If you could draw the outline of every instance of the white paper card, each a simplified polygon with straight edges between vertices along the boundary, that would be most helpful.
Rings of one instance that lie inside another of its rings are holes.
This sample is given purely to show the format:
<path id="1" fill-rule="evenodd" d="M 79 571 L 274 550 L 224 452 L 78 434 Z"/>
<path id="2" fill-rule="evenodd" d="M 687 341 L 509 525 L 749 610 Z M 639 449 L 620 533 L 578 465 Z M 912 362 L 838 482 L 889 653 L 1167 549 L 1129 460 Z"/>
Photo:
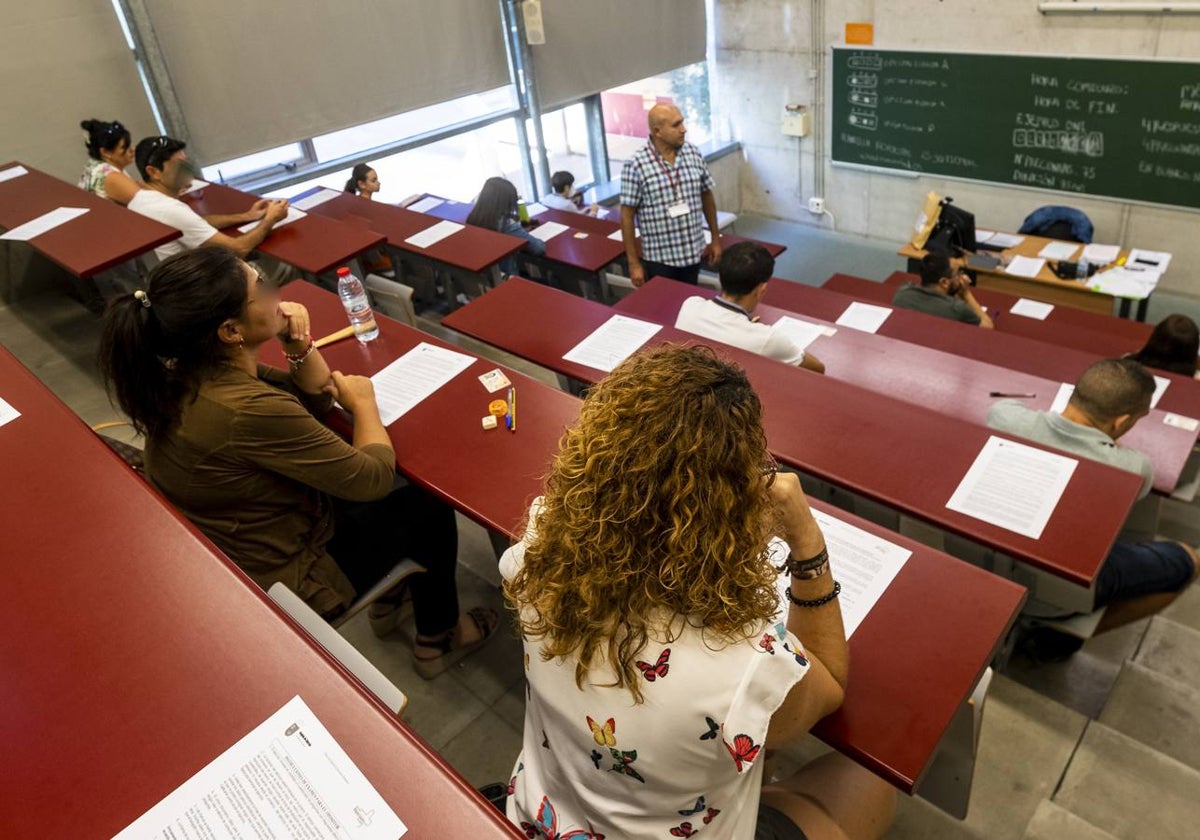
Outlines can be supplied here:
<path id="1" fill-rule="evenodd" d="M 20 165 L 17 165 L 4 170 L 0 171 L 0 182 L 2 182 L 27 174 L 28 170 L 24 167 Z"/>
<path id="2" fill-rule="evenodd" d="M 1172 257 L 1171 253 L 1134 248 L 1130 252 L 1124 267 L 1135 270 L 1146 270 L 1164 273 L 1168 270 Z"/>
<path id="3" fill-rule="evenodd" d="M 806 350 L 812 342 L 826 334 L 823 325 L 813 323 L 805 320 L 785 316 L 780 318 L 772 325 L 774 330 L 790 339 L 801 350 Z"/>
<path id="4" fill-rule="evenodd" d="M 1013 314 L 1019 315 L 1040 320 L 1045 320 L 1055 307 L 1048 303 L 1021 298 L 1012 307 L 1009 311 Z"/>
<path id="5" fill-rule="evenodd" d="M 1039 539 L 1047 523 L 1078 464 L 1077 460 L 1045 451 L 1020 443 L 993 436 L 987 442 L 945 506 L 950 509 L 1034 539 Z"/>
<path id="6" fill-rule="evenodd" d="M 1009 274 L 1016 276 L 1029 277 L 1034 277 L 1038 275 L 1042 269 L 1045 263 L 1045 259 L 1027 257 L 1018 255 L 1011 258 L 1009 264 L 1005 267 L 1005 271 Z"/>
<path id="7" fill-rule="evenodd" d="M 0 239 L 18 241 L 27 241 L 47 232 L 88 212 L 87 208 L 60 207 L 14 228 L 1 235 Z"/>
<path id="8" fill-rule="evenodd" d="M 1103 272 L 1094 275 L 1086 282 L 1089 288 L 1118 297 L 1143 300 L 1153 292 L 1161 276 L 1161 272 L 1146 270 L 1135 270 L 1125 267 L 1114 267 Z"/>
<path id="9" fill-rule="evenodd" d="M 1002 233 L 998 232 L 993 234 L 989 239 L 987 244 L 1005 249 L 1014 247 L 1020 244 L 1024 240 L 1024 236 L 1016 234 Z"/>
<path id="10" fill-rule="evenodd" d="M 298 695 L 117 835 L 113 840 L 181 840 L 188 837 L 209 840 L 241 840 L 252 837 L 304 837 L 313 840 L 395 840 L 408 832 L 405 825 Z"/>
<path id="11" fill-rule="evenodd" d="M 603 371 L 609 372 L 644 345 L 649 339 L 662 329 L 661 325 L 651 323 L 619 315 L 614 315 L 561 358 L 565 360 Z"/>
<path id="12" fill-rule="evenodd" d="M 1155 385 L 1155 389 L 1151 399 L 1151 409 L 1156 408 L 1163 394 L 1171 383 L 1169 379 L 1154 374 Z"/>
<path id="13" fill-rule="evenodd" d="M 1050 413 L 1056 413 L 1061 414 L 1066 408 L 1074 390 L 1074 385 L 1067 383 L 1061 383 L 1055 397 L 1049 409 Z"/>
<path id="14" fill-rule="evenodd" d="M 478 378 L 490 394 L 512 385 L 510 381 L 501 369 L 497 368 L 482 374 Z"/>
<path id="15" fill-rule="evenodd" d="M 291 202 L 290 206 L 306 212 L 343 194 L 342 192 L 337 191 L 330 189 L 321 189 L 314 193 L 301 199 Z"/>
<path id="16" fill-rule="evenodd" d="M 445 200 L 435 197 L 426 197 L 407 206 L 408 210 L 421 213 L 427 213 L 431 210 L 443 204 Z"/>
<path id="17" fill-rule="evenodd" d="M 836 324 L 871 333 L 875 333 L 890 315 L 892 311 L 890 308 L 853 301 L 835 322 Z"/>
<path id="18" fill-rule="evenodd" d="M 1171 426 L 1183 429 L 1190 432 L 1193 432 L 1200 428 L 1200 420 L 1169 412 L 1164 415 L 1164 423 Z M 0 418 L 0 425 L 3 421 Z"/>
<path id="19" fill-rule="evenodd" d="M 1039 252 L 1037 256 L 1052 260 L 1071 260 L 1080 247 L 1075 243 L 1061 242 L 1055 241 L 1047 243 Z"/>
<path id="20" fill-rule="evenodd" d="M 546 211 L 548 208 L 544 205 L 538 202 L 535 202 L 527 205 L 527 213 L 530 217 L 534 217 Z"/>
<path id="21" fill-rule="evenodd" d="M 1081 255 L 1081 259 L 1090 263 L 1101 265 L 1105 265 L 1112 262 L 1117 259 L 1120 251 L 1120 247 L 1116 245 L 1109 245 L 1094 243 L 1086 244 Z"/>
<path id="22" fill-rule="evenodd" d="M 566 225 L 555 222 L 543 222 L 529 232 L 532 236 L 545 242 L 569 229 Z"/>
<path id="23" fill-rule="evenodd" d="M 6 401 L 0 398 L 0 427 L 19 417 L 20 413 L 10 404 Z"/>
<path id="24" fill-rule="evenodd" d="M 303 210 L 298 208 L 293 205 L 289 205 L 285 218 L 275 223 L 273 229 L 277 229 L 293 222 L 308 215 Z M 243 233 L 247 233 L 259 226 L 262 220 L 256 220 L 238 227 L 238 230 Z"/>
<path id="25" fill-rule="evenodd" d="M 444 220 L 406 239 L 405 242 L 419 248 L 427 248 L 448 237 L 464 229 L 464 225 L 453 221 Z"/>
<path id="26" fill-rule="evenodd" d="M 466 369 L 475 361 L 474 357 L 422 342 L 411 350 L 371 377 L 373 383 L 382 421 L 385 426 L 392 424 L 410 410 Z"/>
<path id="27" fill-rule="evenodd" d="M 848 640 L 886 590 L 912 553 L 910 550 L 872 534 L 822 511 L 813 509 L 813 515 L 823 534 L 828 552 L 832 575 L 842 586 L 839 598 L 846 636 Z"/>

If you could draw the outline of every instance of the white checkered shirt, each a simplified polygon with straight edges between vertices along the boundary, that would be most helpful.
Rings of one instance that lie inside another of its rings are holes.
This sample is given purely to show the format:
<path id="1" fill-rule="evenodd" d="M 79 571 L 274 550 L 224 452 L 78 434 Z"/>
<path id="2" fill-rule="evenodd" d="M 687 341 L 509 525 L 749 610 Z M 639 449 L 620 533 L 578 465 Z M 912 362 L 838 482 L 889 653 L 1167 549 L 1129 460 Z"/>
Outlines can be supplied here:
<path id="1" fill-rule="evenodd" d="M 686 143 L 678 150 L 674 166 L 663 160 L 648 141 L 622 168 L 620 204 L 636 208 L 636 222 L 640 229 L 643 259 L 674 266 L 691 266 L 700 262 L 700 255 L 705 245 L 703 233 L 704 221 L 701 193 L 714 190 L 715 184 L 699 151 L 693 144 Z M 668 215 L 668 207 L 685 201 L 690 209 L 687 214 L 673 218 Z"/>

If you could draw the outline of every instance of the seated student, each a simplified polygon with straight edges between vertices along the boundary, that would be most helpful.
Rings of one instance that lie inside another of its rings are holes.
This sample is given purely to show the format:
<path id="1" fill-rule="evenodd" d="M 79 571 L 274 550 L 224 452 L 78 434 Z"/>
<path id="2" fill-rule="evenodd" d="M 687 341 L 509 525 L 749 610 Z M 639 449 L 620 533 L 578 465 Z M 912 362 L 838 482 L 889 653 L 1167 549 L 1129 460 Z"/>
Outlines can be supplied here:
<path id="1" fill-rule="evenodd" d="M 823 363 L 812 354 L 801 349 L 787 336 L 772 326 L 761 324 L 753 314 L 773 273 L 775 261 L 768 251 L 758 243 L 746 241 L 732 246 L 723 253 L 719 266 L 721 292 L 717 297 L 693 296 L 683 302 L 675 323 L 676 328 L 810 370 L 822 374 L 825 370 Z"/>
<path id="2" fill-rule="evenodd" d="M 1145 454 L 1116 444 L 1148 412 L 1156 382 L 1137 362 L 1125 359 L 1097 361 L 1081 374 L 1068 404 L 1061 414 L 1032 410 L 1014 400 L 1000 400 L 988 411 L 988 427 L 1140 475 L 1143 484 L 1138 498 L 1145 498 L 1152 488 L 1153 466 Z M 1113 546 L 1096 580 L 1095 607 L 1122 602 L 1119 608 L 1110 608 L 1096 631 L 1101 632 L 1155 612 L 1167 604 L 1197 575 L 1197 557 L 1191 548 L 1178 542 L 1157 541 L 1149 542 L 1118 542 Z"/>
<path id="3" fill-rule="evenodd" d="M 303 305 L 280 300 L 278 291 L 230 250 L 206 246 L 170 257 L 150 272 L 147 289 L 115 298 L 107 310 L 99 355 L 103 376 L 136 429 L 146 436 L 146 478 L 264 589 L 281 580 L 321 615 L 331 619 L 405 557 L 426 567 L 411 583 L 416 626 L 414 668 L 427 679 L 484 643 L 499 625 L 496 611 L 479 608 L 460 614 L 456 589 L 457 526 L 453 510 L 413 484 L 394 489 L 395 457 L 368 378 L 331 373 L 309 334 L 309 316 Z M 331 410 L 335 399 L 354 417 L 350 444 L 315 419 Z M 290 363 L 287 372 L 258 363 L 261 346 L 278 339 Z M 395 627 L 397 593 L 390 607 L 375 611 L 380 634 Z"/>
<path id="4" fill-rule="evenodd" d="M 573 189 L 575 181 L 573 174 L 567 171 L 557 171 L 551 177 L 551 186 L 554 192 L 542 198 L 541 203 L 550 208 L 569 212 L 584 213 L 594 216 L 598 215 L 600 205 L 594 204 L 585 210 L 578 206 L 572 198 Z"/>
<path id="5" fill-rule="evenodd" d="M 500 177 L 491 177 L 486 180 L 465 223 L 523 238 L 525 242 L 524 251 L 534 256 L 542 256 L 545 252 L 545 243 L 525 230 L 518 218 L 518 194 L 514 184 Z M 508 275 L 517 271 L 516 259 L 509 257 L 500 264 L 501 271 Z"/>
<path id="6" fill-rule="evenodd" d="M 138 169 L 144 180 L 144 188 L 138 191 L 129 203 L 129 209 L 180 230 L 183 236 L 154 250 L 160 260 L 177 253 L 207 244 L 223 246 L 244 258 L 267 238 L 273 227 L 287 215 L 287 201 L 259 199 L 246 211 L 238 214 L 201 216 L 178 198 L 190 187 L 194 179 L 192 167 L 185 153 L 186 143 L 169 137 L 159 136 L 144 139 L 137 145 L 135 155 Z M 234 237 L 221 233 L 219 229 L 259 220 L 258 225 L 247 233 Z"/>
<path id="7" fill-rule="evenodd" d="M 344 188 L 345 192 L 371 200 L 376 192 L 380 191 L 381 185 L 375 170 L 365 163 L 358 163 L 353 169 L 350 177 L 347 181 Z"/>
<path id="8" fill-rule="evenodd" d="M 119 122 L 90 119 L 81 122 L 81 127 L 86 133 L 85 143 L 89 157 L 78 183 L 79 188 L 126 206 L 140 189 L 138 184 L 123 171 L 135 161 L 130 132 Z"/>
<path id="9" fill-rule="evenodd" d="M 667 345 L 631 356 L 588 393 L 576 422 L 565 434 L 541 498 L 533 500 L 525 536 L 500 559 L 505 597 L 516 612 L 523 639 L 527 685 L 523 745 L 509 785 L 507 816 L 531 837 L 700 838 L 777 840 L 878 838 L 887 830 L 895 805 L 895 789 L 837 752 L 818 758 L 788 778 L 764 785 L 764 751 L 801 737 L 842 703 L 849 668 L 847 640 L 823 537 L 795 474 L 777 474 L 766 448 L 761 403 L 741 369 L 720 360 L 710 348 Z M 770 542 L 775 533 L 784 537 L 791 574 L 786 602 L 779 595 Z"/>
<path id="10" fill-rule="evenodd" d="M 1145 366 L 1190 377 L 1199 378 L 1197 355 L 1200 350 L 1200 332 L 1192 319 L 1179 313 L 1167 317 L 1156 326 L 1144 346 L 1138 351 L 1127 356 Z"/>
<path id="11" fill-rule="evenodd" d="M 906 284 L 896 291 L 892 302 L 894 306 L 993 329 L 993 322 L 972 294 L 969 282 L 962 273 L 963 261 L 940 252 L 928 252 L 921 262 L 920 274 L 921 284 Z"/>

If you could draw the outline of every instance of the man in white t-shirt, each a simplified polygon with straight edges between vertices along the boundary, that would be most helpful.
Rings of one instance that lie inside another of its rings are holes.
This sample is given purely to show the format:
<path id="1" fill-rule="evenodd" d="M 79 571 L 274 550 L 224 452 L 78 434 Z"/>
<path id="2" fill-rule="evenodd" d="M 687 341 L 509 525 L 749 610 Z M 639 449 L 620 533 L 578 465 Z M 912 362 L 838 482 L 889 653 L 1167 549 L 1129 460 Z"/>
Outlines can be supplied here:
<path id="1" fill-rule="evenodd" d="M 180 230 L 183 234 L 180 238 L 155 249 L 155 253 L 160 260 L 177 253 L 207 244 L 224 246 L 244 258 L 267 238 L 273 227 L 287 215 L 287 201 L 259 199 L 244 213 L 202 217 L 178 198 L 193 182 L 193 170 L 185 152 L 186 143 L 169 137 L 159 136 L 141 140 L 135 150 L 136 165 L 144 181 L 144 188 L 137 191 L 128 204 L 129 209 Z M 236 237 L 221 233 L 219 229 L 259 221 L 257 226 L 244 234 Z"/>
<path id="2" fill-rule="evenodd" d="M 682 304 L 675 324 L 676 328 L 822 374 L 825 368 L 822 362 L 796 345 L 790 338 L 772 326 L 760 323 L 753 313 L 761 299 L 774 269 L 774 259 L 764 247 L 754 242 L 741 242 L 725 251 L 719 264 L 720 294 L 715 298 L 696 296 L 689 298 Z"/>
<path id="3" fill-rule="evenodd" d="M 583 213 L 594 216 L 598 215 L 599 209 L 599 204 L 593 204 L 585 210 L 576 204 L 572 197 L 575 180 L 573 174 L 567 171 L 557 171 L 551 177 L 551 185 L 553 192 L 542 198 L 541 203 L 547 207 L 568 212 Z"/>

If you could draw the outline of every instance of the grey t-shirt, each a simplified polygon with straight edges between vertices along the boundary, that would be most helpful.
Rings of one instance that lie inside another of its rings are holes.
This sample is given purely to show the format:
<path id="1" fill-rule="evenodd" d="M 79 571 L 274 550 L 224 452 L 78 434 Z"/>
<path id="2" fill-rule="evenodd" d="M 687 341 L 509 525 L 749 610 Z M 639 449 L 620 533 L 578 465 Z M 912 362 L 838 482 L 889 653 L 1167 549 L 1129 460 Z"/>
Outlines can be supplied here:
<path id="1" fill-rule="evenodd" d="M 980 317 L 960 298 L 946 296 L 932 289 L 928 289 L 916 284 L 906 284 L 896 291 L 892 302 L 894 306 L 975 325 L 982 323 Z"/>
<path id="2" fill-rule="evenodd" d="M 1151 490 L 1154 473 L 1153 466 L 1147 456 L 1136 450 L 1120 446 L 1100 430 L 1073 422 L 1056 413 L 1033 410 L 1014 400 L 1002 400 L 992 406 L 987 415 L 987 426 L 1038 443 L 1116 467 L 1143 476 L 1143 485 L 1138 498 L 1145 498 Z"/>

